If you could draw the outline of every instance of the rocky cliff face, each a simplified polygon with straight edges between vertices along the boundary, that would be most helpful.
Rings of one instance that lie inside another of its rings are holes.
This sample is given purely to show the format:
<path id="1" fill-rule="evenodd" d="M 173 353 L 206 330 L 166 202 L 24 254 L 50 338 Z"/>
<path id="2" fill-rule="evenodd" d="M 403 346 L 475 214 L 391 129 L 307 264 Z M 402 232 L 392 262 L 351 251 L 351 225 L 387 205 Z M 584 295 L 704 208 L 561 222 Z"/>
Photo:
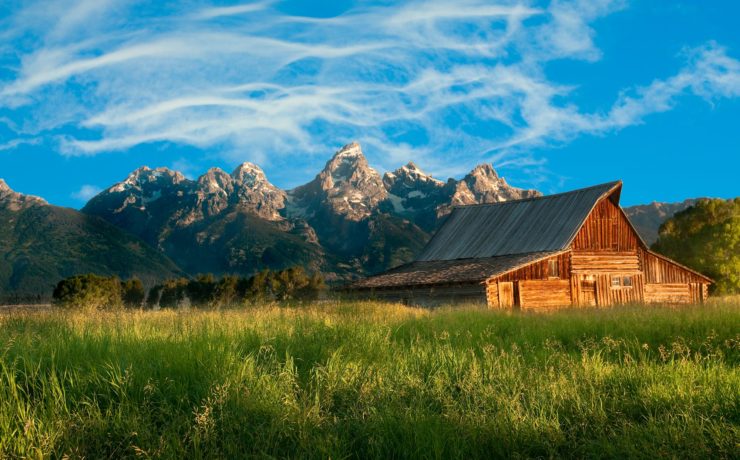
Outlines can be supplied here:
<path id="1" fill-rule="evenodd" d="M 177 223 L 181 226 L 187 226 L 202 220 L 211 218 L 233 208 L 252 214 L 269 221 L 279 221 L 283 219 L 280 213 L 285 206 L 286 198 L 286 193 L 276 187 L 268 181 L 263 171 L 257 166 L 251 163 L 245 163 L 237 167 L 233 173 L 229 174 L 218 168 L 211 168 L 203 175 L 197 179 L 190 193 L 194 195 L 194 204 L 192 208 L 187 210 L 183 218 Z"/>
<path id="2" fill-rule="evenodd" d="M 270 183 L 262 169 L 255 164 L 246 162 L 239 166 L 231 175 L 234 184 L 235 194 L 234 201 L 238 207 L 270 221 L 277 221 L 282 219 L 281 213 L 286 206 L 287 193 Z"/>

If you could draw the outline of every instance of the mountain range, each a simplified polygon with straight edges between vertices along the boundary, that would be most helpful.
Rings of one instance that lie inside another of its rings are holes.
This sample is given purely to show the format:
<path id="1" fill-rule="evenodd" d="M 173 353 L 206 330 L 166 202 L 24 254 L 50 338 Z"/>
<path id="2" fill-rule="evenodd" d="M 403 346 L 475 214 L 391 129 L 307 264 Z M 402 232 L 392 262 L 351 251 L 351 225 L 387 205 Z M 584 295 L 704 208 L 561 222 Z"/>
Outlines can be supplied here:
<path id="1" fill-rule="evenodd" d="M 41 199 L 15 193 L 0 180 L 0 216 L 6 224 L 0 226 L 0 253 L 6 262 L 0 270 L 0 293 L 36 293 L 53 281 L 80 272 L 137 276 L 147 281 L 178 275 L 204 273 L 249 275 L 265 268 L 280 269 L 295 265 L 322 272 L 329 281 L 341 281 L 387 269 L 413 259 L 454 206 L 494 202 L 540 196 L 541 192 L 512 187 L 488 164 L 479 165 L 461 179 L 439 180 L 424 172 L 412 162 L 382 176 L 370 167 L 359 144 L 351 143 L 338 150 L 311 182 L 285 191 L 271 184 L 259 166 L 245 162 L 230 173 L 214 167 L 194 181 L 171 169 L 141 167 L 90 200 L 80 211 L 52 206 Z M 625 209 L 647 241 L 653 242 L 661 222 L 692 202 L 672 204 L 657 203 Z"/>

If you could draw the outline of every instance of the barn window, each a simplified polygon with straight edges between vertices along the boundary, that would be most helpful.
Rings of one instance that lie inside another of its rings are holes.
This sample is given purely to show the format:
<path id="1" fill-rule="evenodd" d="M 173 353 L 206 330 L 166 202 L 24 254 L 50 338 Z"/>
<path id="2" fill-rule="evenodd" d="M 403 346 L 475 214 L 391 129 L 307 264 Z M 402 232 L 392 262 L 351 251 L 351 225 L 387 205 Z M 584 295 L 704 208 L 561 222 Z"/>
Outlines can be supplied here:
<path id="1" fill-rule="evenodd" d="M 559 268 L 558 261 L 556 260 L 549 260 L 548 263 L 549 263 L 548 272 L 548 276 L 554 278 L 559 278 Z"/>
<path id="2" fill-rule="evenodd" d="M 621 282 L 622 280 L 620 276 L 612 276 L 611 279 L 611 287 L 619 287 L 621 286 Z"/>
<path id="3" fill-rule="evenodd" d="M 632 287 L 633 285 L 632 277 L 630 276 L 624 276 L 622 279 L 622 285 L 626 287 Z"/>

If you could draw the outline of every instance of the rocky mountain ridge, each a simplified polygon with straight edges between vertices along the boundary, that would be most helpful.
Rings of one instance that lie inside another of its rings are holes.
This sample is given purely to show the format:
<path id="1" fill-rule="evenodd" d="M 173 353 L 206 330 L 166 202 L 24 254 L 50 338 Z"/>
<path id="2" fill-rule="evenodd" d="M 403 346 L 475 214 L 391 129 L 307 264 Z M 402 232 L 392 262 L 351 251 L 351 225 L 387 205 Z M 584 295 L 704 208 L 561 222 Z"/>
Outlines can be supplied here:
<path id="1" fill-rule="evenodd" d="M 299 263 L 340 278 L 377 271 L 411 260 L 426 242 L 438 224 L 454 205 L 492 202 L 540 195 L 537 191 L 511 187 L 494 172 L 492 165 L 480 165 L 461 180 L 438 181 L 411 163 L 382 176 L 370 166 L 359 143 L 350 143 L 338 150 L 312 181 L 291 190 L 282 190 L 270 183 L 262 170 L 252 163 L 243 163 L 231 174 L 214 167 L 194 181 L 177 172 L 164 168 L 139 168 L 120 183 L 114 185 L 90 200 L 82 212 L 102 218 L 138 236 L 167 254 L 187 271 L 230 272 L 249 273 L 264 268 L 276 268 Z"/>

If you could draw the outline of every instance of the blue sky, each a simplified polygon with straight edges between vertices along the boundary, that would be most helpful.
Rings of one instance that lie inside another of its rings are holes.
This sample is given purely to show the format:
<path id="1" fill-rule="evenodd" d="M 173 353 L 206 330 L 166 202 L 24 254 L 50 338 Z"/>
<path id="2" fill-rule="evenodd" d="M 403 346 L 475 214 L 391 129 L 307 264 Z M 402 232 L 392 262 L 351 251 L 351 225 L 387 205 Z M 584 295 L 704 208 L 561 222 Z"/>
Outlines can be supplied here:
<path id="1" fill-rule="evenodd" d="M 471 0 L 402 2 L 262 1 L 247 3 L 184 1 L 153 2 L 101 0 L 13 2 L 0 3 L 0 175 L 16 191 L 42 196 L 53 204 L 80 208 L 91 194 L 116 182 L 141 165 L 172 167 L 194 178 L 214 165 L 229 171 L 245 160 L 261 165 L 273 183 L 286 189 L 310 180 L 339 146 L 358 140 L 371 164 L 382 172 L 412 161 L 439 178 L 462 176 L 480 162 L 490 162 L 512 184 L 552 193 L 620 178 L 625 182 L 623 205 L 701 196 L 731 197 L 740 195 L 740 28 L 740 1 L 581 0 L 544 2 Z"/>

